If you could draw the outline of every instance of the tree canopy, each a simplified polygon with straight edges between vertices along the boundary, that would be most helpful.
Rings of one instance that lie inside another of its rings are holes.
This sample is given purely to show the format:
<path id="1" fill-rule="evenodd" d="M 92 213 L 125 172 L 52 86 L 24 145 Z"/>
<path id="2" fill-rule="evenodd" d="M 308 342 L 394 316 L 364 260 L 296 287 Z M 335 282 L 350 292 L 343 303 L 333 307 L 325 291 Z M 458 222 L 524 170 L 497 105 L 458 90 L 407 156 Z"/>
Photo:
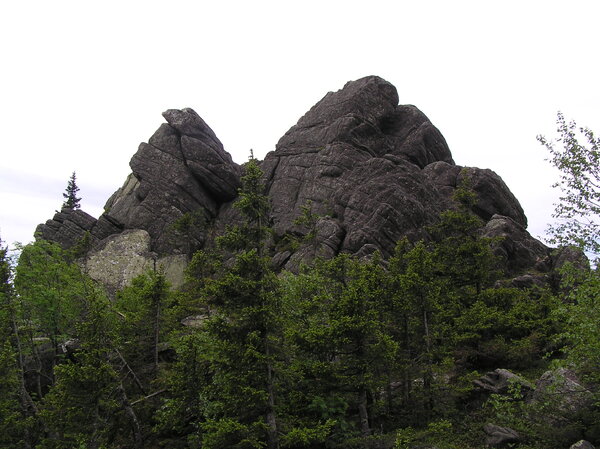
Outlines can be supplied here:
<path id="1" fill-rule="evenodd" d="M 555 205 L 553 217 L 559 220 L 557 224 L 551 225 L 548 230 L 551 236 L 550 242 L 556 244 L 576 245 L 589 252 L 600 255 L 600 138 L 596 137 L 592 130 L 586 127 L 578 127 L 575 121 L 567 121 L 561 111 L 557 115 L 557 129 L 558 137 L 554 140 L 538 135 L 538 141 L 549 151 L 549 162 L 560 171 L 560 178 L 553 186 L 560 189 L 562 193 L 559 203 Z"/>
<path id="2" fill-rule="evenodd" d="M 77 186 L 76 179 L 76 174 L 74 170 L 69 180 L 63 196 L 65 199 L 61 207 L 74 210 L 80 208 L 80 204 L 81 198 L 77 196 L 78 192 L 81 189 Z"/>

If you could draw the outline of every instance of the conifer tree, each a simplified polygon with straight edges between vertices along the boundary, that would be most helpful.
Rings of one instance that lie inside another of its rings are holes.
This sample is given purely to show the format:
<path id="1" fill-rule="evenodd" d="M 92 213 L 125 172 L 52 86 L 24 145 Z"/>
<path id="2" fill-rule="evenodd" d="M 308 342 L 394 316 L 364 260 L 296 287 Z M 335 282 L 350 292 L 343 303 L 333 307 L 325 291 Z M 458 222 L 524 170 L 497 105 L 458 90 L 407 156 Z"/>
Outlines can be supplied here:
<path id="1" fill-rule="evenodd" d="M 11 448 L 32 447 L 33 437 L 30 432 L 34 423 L 35 406 L 25 387 L 22 366 L 23 359 L 14 318 L 14 296 L 11 281 L 11 267 L 9 262 L 7 247 L 2 247 L 2 243 L 0 239 L 0 446 L 4 448 Z"/>
<path id="2" fill-rule="evenodd" d="M 386 273 L 377 254 L 369 261 L 360 261 L 346 254 L 341 254 L 330 261 L 317 261 L 315 268 L 307 269 L 297 277 L 285 276 L 285 302 L 290 314 L 286 331 L 288 346 L 294 349 L 293 359 L 299 373 L 298 385 L 294 405 L 299 415 L 304 417 L 307 427 L 312 426 L 316 433 L 321 431 L 321 438 L 328 437 L 329 442 L 343 443 L 354 437 L 366 439 L 384 425 L 381 419 L 383 406 L 379 398 L 389 380 L 388 368 L 392 363 L 397 349 L 386 325 L 384 302 L 389 293 L 384 290 Z"/>
<path id="3" fill-rule="evenodd" d="M 264 256 L 266 238 L 268 234 L 269 205 L 262 179 L 262 173 L 256 160 L 252 158 L 246 165 L 238 200 L 235 205 L 245 219 L 241 225 L 229 229 L 218 241 L 220 250 L 215 255 L 203 251 L 196 253 L 188 270 L 197 274 L 192 283 L 207 316 L 196 335 L 180 337 L 176 344 L 179 354 L 190 362 L 185 365 L 178 364 L 176 368 L 187 370 L 194 366 L 204 373 L 196 382 L 196 393 L 201 399 L 197 406 L 196 418 L 197 438 L 203 448 L 266 447 L 273 449 L 279 447 L 279 430 L 276 410 L 277 344 L 275 337 L 278 326 L 278 299 L 276 292 L 277 279 L 271 268 L 270 259 Z M 169 402 L 179 408 L 192 406 L 193 396 L 179 373 L 174 374 L 174 393 L 180 395 Z M 168 416 L 162 415 L 163 421 L 174 421 Z M 196 351 L 189 345 L 202 344 Z"/>
<path id="4" fill-rule="evenodd" d="M 117 338 L 115 330 L 114 319 L 108 300 L 100 291 L 88 282 L 86 286 L 86 295 L 79 300 L 80 318 L 73 333 L 79 345 L 73 357 L 54 367 L 55 383 L 44 398 L 41 414 L 51 431 L 42 443 L 41 448 L 66 449 L 75 447 L 98 448 L 107 447 L 107 443 L 117 437 L 123 438 L 129 432 L 119 429 L 119 412 L 124 405 L 122 384 L 119 383 L 119 374 L 111 362 L 113 355 L 113 346 Z"/>
<path id="5" fill-rule="evenodd" d="M 80 190 L 76 183 L 76 174 L 74 170 L 69 180 L 63 196 L 65 200 L 62 205 L 62 208 L 70 209 L 75 210 L 80 208 L 80 204 L 81 198 L 77 196 L 78 191 Z"/>

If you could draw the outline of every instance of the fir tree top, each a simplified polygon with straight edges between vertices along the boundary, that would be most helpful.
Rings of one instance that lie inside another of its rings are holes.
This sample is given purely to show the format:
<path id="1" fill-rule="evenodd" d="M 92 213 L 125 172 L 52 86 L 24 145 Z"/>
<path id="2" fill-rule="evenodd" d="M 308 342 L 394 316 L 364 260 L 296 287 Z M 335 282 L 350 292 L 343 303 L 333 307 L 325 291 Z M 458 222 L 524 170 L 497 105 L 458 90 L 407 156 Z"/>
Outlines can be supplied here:
<path id="1" fill-rule="evenodd" d="M 68 209 L 75 210 L 80 208 L 80 204 L 81 198 L 77 196 L 77 192 L 80 190 L 76 183 L 76 174 L 74 170 L 69 180 L 63 196 L 65 200 L 62 205 L 62 208 L 66 208 Z"/>

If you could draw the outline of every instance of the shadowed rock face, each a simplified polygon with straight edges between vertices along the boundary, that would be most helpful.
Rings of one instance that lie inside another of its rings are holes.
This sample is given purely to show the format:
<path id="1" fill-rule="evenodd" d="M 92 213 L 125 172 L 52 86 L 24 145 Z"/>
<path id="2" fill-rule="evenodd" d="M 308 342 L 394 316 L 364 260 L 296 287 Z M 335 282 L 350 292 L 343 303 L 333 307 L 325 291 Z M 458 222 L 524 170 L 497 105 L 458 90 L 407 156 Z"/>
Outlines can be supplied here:
<path id="1" fill-rule="evenodd" d="M 111 197 L 106 205 L 105 217 L 126 229 L 144 229 L 149 233 L 154 251 L 161 253 L 173 253 L 186 245 L 173 231 L 172 224 L 185 214 L 200 210 L 210 217 L 215 217 L 219 203 L 235 198 L 239 186 L 240 168 L 231 158 L 213 132 L 192 109 L 167 110 L 163 115 L 169 124 L 162 124 L 147 143 L 142 143 L 130 163 L 132 174 L 124 186 Z M 192 235 L 196 248 L 204 244 L 204 235 Z"/>
<path id="2" fill-rule="evenodd" d="M 272 219 L 276 239 L 288 233 L 304 236 L 309 230 L 293 222 L 301 215 L 303 205 L 311 204 L 312 212 L 319 216 L 316 225 L 316 239 L 293 254 L 282 249 L 273 253 L 275 265 L 292 269 L 316 255 L 331 257 L 342 251 L 363 256 L 379 249 L 385 257 L 391 254 L 397 241 L 406 235 L 413 240 L 426 236 L 426 227 L 436 222 L 441 212 L 451 207 L 451 195 L 466 175 L 479 198 L 474 210 L 487 224 L 486 233 L 516 240 L 500 249 L 508 267 L 518 272 L 550 257 L 548 248 L 531 238 L 526 229 L 526 218 L 519 203 L 499 176 L 492 171 L 455 165 L 445 139 L 422 112 L 412 105 L 399 105 L 396 88 L 380 77 L 370 76 L 346 84 L 342 90 L 329 93 L 306 113 L 279 141 L 274 152 L 269 153 L 261 164 L 272 206 Z M 95 256 L 123 231 L 144 230 L 149 238 L 148 249 L 136 256 L 157 259 L 167 255 L 187 254 L 209 243 L 203 229 L 197 228 L 184 233 L 174 231 L 174 224 L 185 215 L 199 213 L 213 220 L 217 231 L 239 219 L 231 205 L 240 186 L 241 167 L 234 163 L 208 125 L 191 109 L 171 109 L 162 114 L 166 120 L 146 143 L 142 143 L 130 163 L 132 173 L 121 188 L 107 201 L 104 214 L 96 221 L 81 211 L 64 211 L 37 228 L 42 237 L 71 247 L 88 231 L 93 250 L 87 255 L 97 264 L 100 259 Z"/>
<path id="3" fill-rule="evenodd" d="M 425 236 L 427 226 L 435 223 L 442 211 L 450 207 L 452 194 L 463 178 L 468 175 L 479 199 L 474 211 L 486 221 L 497 213 L 511 218 L 526 227 L 526 218 L 520 205 L 498 175 L 489 170 L 456 166 L 444 138 L 421 111 L 411 105 L 399 105 L 396 89 L 389 83 L 373 75 L 347 84 L 341 91 L 328 94 L 306 114 L 280 139 L 275 151 L 267 155 L 262 165 L 269 187 L 275 231 L 280 235 L 289 231 L 303 233 L 294 223 L 304 205 L 311 204 L 315 214 L 329 216 L 336 226 L 330 226 L 334 234 L 342 235 L 335 250 L 364 255 L 378 249 L 386 256 L 390 255 L 397 241 L 405 235 L 414 240 Z M 332 236 L 323 235 L 321 239 L 331 242 Z M 293 258 L 289 268 L 297 264 Z"/>

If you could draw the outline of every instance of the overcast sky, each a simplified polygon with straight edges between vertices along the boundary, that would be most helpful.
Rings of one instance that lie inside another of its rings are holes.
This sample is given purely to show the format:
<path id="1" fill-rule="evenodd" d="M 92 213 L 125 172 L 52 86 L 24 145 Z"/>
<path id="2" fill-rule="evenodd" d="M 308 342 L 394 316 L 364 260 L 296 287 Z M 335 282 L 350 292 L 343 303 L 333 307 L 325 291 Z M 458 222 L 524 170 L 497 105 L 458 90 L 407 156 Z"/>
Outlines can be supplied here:
<path id="1" fill-rule="evenodd" d="M 557 110 L 600 133 L 600 89 L 599 32 L 600 1 L 402 1 L 329 1 L 148 1 L 18 0 L 0 5 L 0 133 L 0 238 L 9 243 L 31 241 L 36 225 L 49 219 L 60 206 L 70 173 L 76 170 L 83 210 L 97 217 L 109 196 L 122 184 L 130 171 L 128 163 L 141 141 L 146 141 L 162 122 L 161 112 L 170 108 L 192 107 L 206 120 L 238 163 L 246 160 L 251 147 L 259 159 L 274 148 L 278 139 L 315 103 L 329 91 L 340 89 L 346 81 L 377 74 L 397 87 L 401 104 L 414 104 L 423 111 L 445 136 L 457 164 L 492 169 L 501 176 L 524 207 L 533 236 L 542 236 L 558 194 L 550 186 L 558 176 L 544 159 L 547 155 L 535 139 L 537 134 L 554 135 Z"/>

